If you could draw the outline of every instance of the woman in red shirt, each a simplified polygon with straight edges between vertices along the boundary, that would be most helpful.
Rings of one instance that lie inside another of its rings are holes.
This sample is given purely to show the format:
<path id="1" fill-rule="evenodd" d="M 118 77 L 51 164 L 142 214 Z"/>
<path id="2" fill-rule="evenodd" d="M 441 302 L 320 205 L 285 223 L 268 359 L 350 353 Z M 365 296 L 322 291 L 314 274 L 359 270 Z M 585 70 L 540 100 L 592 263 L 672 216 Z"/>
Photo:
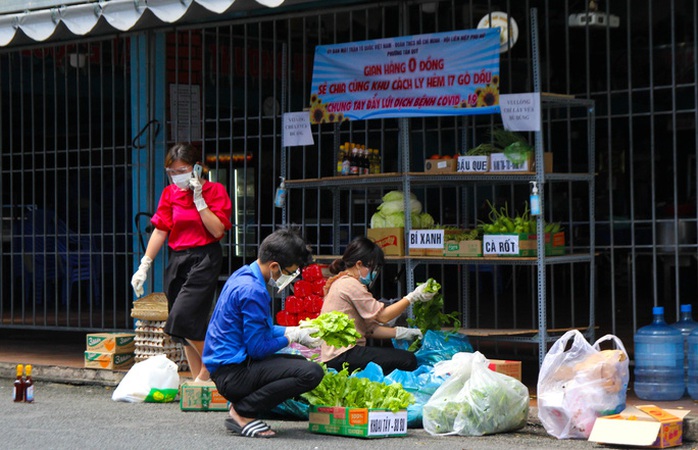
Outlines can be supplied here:
<path id="1" fill-rule="evenodd" d="M 165 271 L 164 283 L 169 309 L 169 314 L 164 330 L 176 342 L 182 342 L 192 375 L 199 381 L 209 380 L 210 375 L 201 360 L 210 311 L 222 263 L 222 250 L 219 242 L 232 226 L 230 221 L 232 202 L 224 186 L 220 183 L 207 181 L 205 176 L 207 171 L 200 164 L 200 152 L 189 144 L 177 143 L 169 150 L 165 158 L 165 167 L 171 182 L 162 192 L 157 209 L 151 221 L 155 228 L 150 238 L 139 268 L 130 281 L 137 296 L 142 296 L 149 268 L 166 241 L 170 249 L 168 265 Z"/>

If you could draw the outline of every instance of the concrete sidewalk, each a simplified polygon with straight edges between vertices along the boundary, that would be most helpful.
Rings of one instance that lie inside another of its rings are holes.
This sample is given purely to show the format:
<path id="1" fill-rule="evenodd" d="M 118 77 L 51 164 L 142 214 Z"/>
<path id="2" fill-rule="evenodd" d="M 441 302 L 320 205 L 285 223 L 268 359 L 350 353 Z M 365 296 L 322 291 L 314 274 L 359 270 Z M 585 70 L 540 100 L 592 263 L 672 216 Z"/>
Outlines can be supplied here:
<path id="1" fill-rule="evenodd" d="M 22 339 L 10 338 L 4 334 L 0 334 L 0 380 L 5 378 L 4 384 L 15 378 L 16 364 L 33 364 L 33 379 L 45 382 L 84 385 L 117 386 L 128 370 L 116 371 L 84 368 L 84 333 L 82 338 L 54 340 L 48 339 Z M 687 396 L 678 401 L 666 402 L 639 400 L 630 389 L 627 398 L 627 405 L 654 404 L 663 408 L 692 410 L 684 421 L 684 441 L 698 442 L 698 403 Z M 531 394 L 531 404 L 528 423 L 542 434 L 547 434 L 539 419 L 535 394 L 536 379 L 523 379 Z M 184 381 L 191 378 L 190 372 L 180 372 L 180 378 Z"/>

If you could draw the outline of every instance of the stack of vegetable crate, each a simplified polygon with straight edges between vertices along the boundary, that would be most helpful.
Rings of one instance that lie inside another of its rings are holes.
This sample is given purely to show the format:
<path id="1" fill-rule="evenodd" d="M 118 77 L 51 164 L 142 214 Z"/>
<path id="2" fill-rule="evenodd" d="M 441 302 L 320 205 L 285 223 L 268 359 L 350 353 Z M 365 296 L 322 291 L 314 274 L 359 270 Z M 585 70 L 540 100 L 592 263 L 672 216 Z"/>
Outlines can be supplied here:
<path id="1" fill-rule="evenodd" d="M 324 287 L 326 280 L 323 275 L 321 267 L 317 264 L 311 264 L 303 269 L 301 275 L 302 279 L 295 282 L 293 286 L 294 294 L 286 297 L 283 309 L 276 314 L 276 321 L 278 325 L 287 326 L 297 326 L 301 320 L 308 319 L 314 319 L 319 315 L 322 307 L 324 294 Z"/>

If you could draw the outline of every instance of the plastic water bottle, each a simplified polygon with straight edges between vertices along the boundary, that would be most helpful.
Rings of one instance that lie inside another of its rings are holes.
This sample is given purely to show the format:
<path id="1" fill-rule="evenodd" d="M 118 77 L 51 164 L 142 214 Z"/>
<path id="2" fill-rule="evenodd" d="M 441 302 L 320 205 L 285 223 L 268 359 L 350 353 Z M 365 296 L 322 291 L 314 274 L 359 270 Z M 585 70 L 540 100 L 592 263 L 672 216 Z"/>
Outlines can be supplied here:
<path id="1" fill-rule="evenodd" d="M 639 329 L 634 336 L 635 377 L 634 388 L 637 397 L 644 400 L 665 401 L 679 400 L 686 390 L 683 367 L 684 354 L 683 349 L 683 337 L 680 331 L 668 325 L 664 319 L 664 307 L 653 307 L 653 323 Z"/>
<path id="2" fill-rule="evenodd" d="M 670 325 L 682 332 L 684 343 L 684 381 L 688 384 L 688 337 L 698 326 L 698 322 L 694 321 L 692 317 L 692 306 L 689 304 L 682 304 L 680 307 L 680 320 Z"/>
<path id="3" fill-rule="evenodd" d="M 698 399 L 698 327 L 688 336 L 688 371 L 687 388 L 689 396 L 694 400 Z"/>

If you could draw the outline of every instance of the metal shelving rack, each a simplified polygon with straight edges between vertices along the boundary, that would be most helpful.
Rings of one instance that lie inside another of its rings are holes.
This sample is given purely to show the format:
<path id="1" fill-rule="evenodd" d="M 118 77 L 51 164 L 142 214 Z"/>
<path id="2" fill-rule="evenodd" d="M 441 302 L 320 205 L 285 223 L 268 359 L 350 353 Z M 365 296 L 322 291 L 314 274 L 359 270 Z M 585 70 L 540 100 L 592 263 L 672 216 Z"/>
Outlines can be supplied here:
<path id="1" fill-rule="evenodd" d="M 387 257 L 389 263 L 406 264 L 406 283 L 408 292 L 415 287 L 414 269 L 421 264 L 506 265 L 536 266 L 537 270 L 537 297 L 538 325 L 537 332 L 530 336 L 516 334 L 488 335 L 487 340 L 538 344 L 539 367 L 547 351 L 547 344 L 556 340 L 558 336 L 551 336 L 547 323 L 546 267 L 558 264 L 589 263 L 589 322 L 584 333 L 589 340 L 593 340 L 595 327 L 594 309 L 596 284 L 595 265 L 595 130 L 595 109 L 593 100 L 577 99 L 567 96 L 541 93 L 541 105 L 542 109 L 563 108 L 584 108 L 587 114 L 588 170 L 580 173 L 544 173 L 544 156 L 543 131 L 535 131 L 535 172 L 503 174 L 466 174 L 462 173 L 432 174 L 409 171 L 409 119 L 399 119 L 400 130 L 399 149 L 400 158 L 399 167 L 402 172 L 350 177 L 333 177 L 299 180 L 286 180 L 286 188 L 291 189 L 330 189 L 333 193 L 333 221 L 335 228 L 339 226 L 339 191 L 375 188 L 400 188 L 404 193 L 406 213 L 410 211 L 409 199 L 412 186 L 436 186 L 446 184 L 465 188 L 477 185 L 508 184 L 512 183 L 527 186 L 532 181 L 537 181 L 541 202 L 541 210 L 545 211 L 545 183 L 558 182 L 575 182 L 586 183 L 588 187 L 589 246 L 585 250 L 559 256 L 545 256 L 545 239 L 537 239 L 537 257 L 488 257 L 466 258 L 413 256 Z M 537 14 L 533 8 L 531 20 L 532 34 L 534 92 L 540 92 L 540 80 L 538 55 Z M 469 328 L 469 276 L 466 270 L 463 279 L 463 327 Z M 317 256 L 318 260 L 332 260 L 339 255 L 339 244 L 338 233 L 334 233 L 333 256 Z M 405 223 L 405 242 L 407 246 L 411 222 L 406 216 Z M 544 220 L 537 220 L 537 235 L 544 236 Z M 554 329 L 557 333 L 563 329 Z"/>

